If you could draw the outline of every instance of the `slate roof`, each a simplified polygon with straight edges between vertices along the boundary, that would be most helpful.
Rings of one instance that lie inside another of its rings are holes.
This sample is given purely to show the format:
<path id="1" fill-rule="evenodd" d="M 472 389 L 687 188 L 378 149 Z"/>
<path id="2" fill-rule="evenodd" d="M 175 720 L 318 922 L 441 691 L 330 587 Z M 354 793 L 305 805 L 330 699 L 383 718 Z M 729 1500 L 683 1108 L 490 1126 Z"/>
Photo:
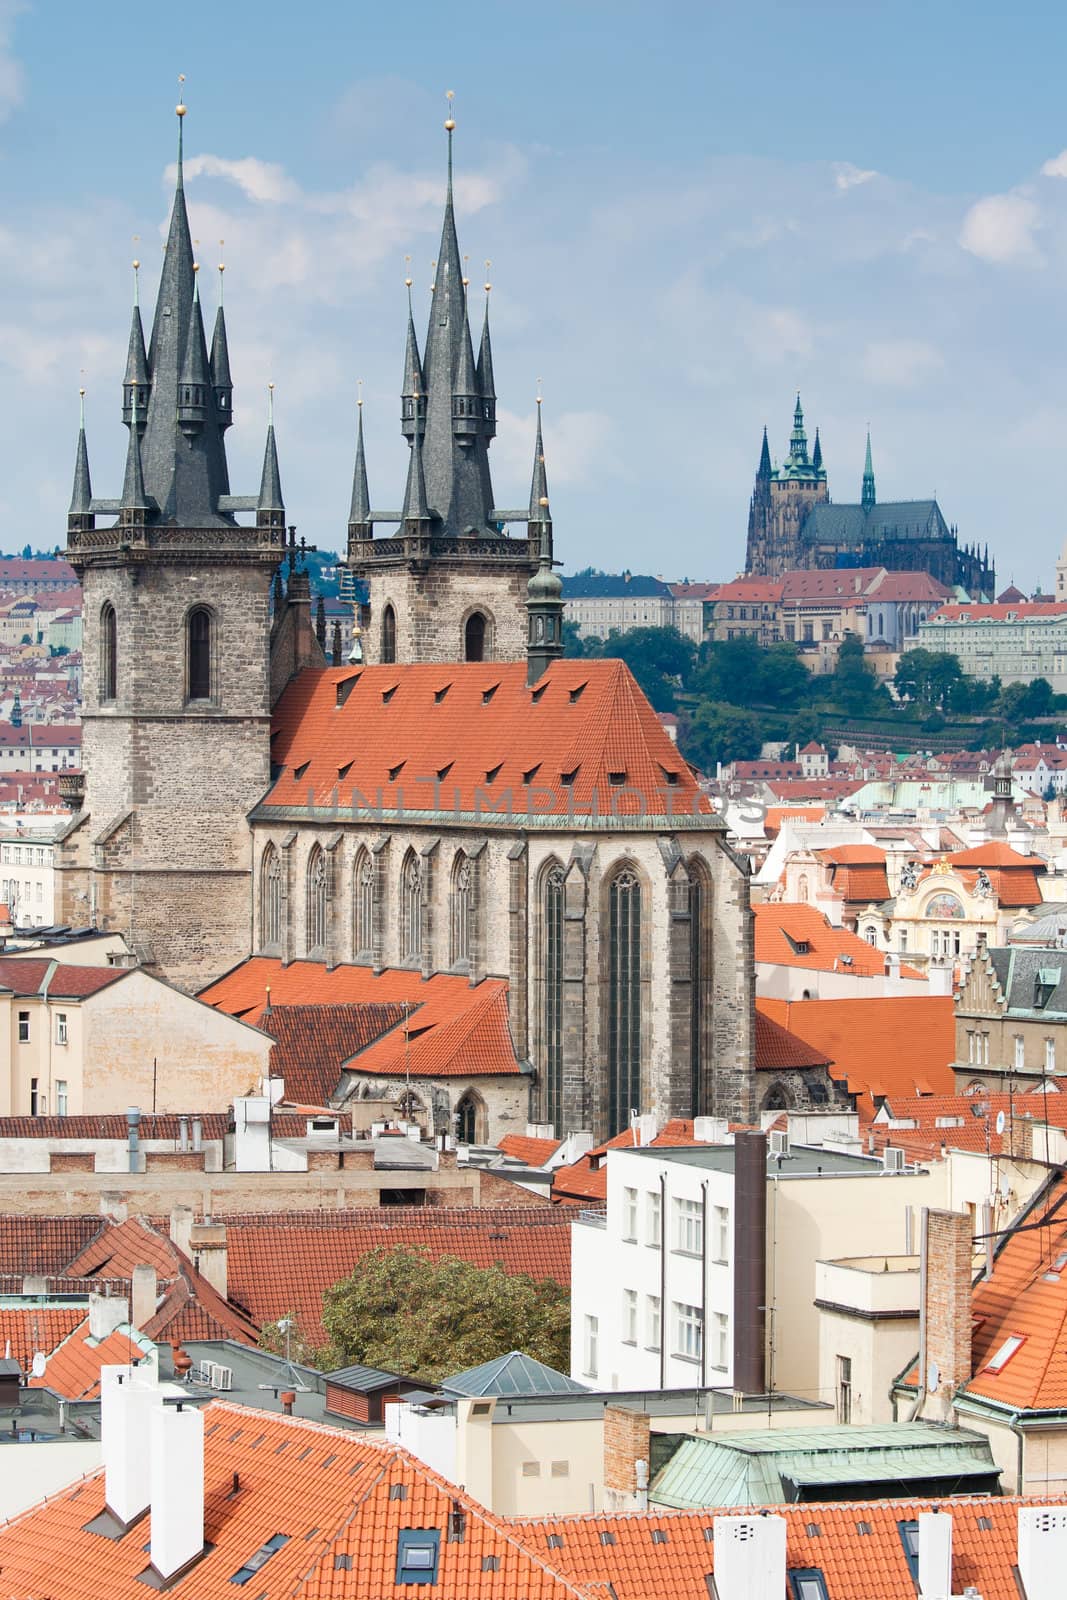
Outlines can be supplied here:
<path id="1" fill-rule="evenodd" d="M 587 1387 L 553 1368 L 519 1351 L 513 1351 L 498 1358 L 452 1375 L 441 1383 L 444 1394 L 507 1397 L 577 1393 L 588 1393 Z"/>
<path id="2" fill-rule="evenodd" d="M 1062 1017 L 1067 1015 L 1067 950 L 1013 945 L 989 949 L 989 958 L 1006 1001 L 1008 1015 L 1033 1018 L 1045 1016 Z M 1035 1002 L 1047 994 L 1046 1003 L 1040 1006 Z"/>
<path id="3" fill-rule="evenodd" d="M 393 1387 L 399 1382 L 409 1381 L 402 1375 L 359 1364 L 354 1364 L 326 1373 L 327 1381 L 338 1386 L 360 1393 L 371 1393 Z"/>
<path id="4" fill-rule="evenodd" d="M 285 1056 L 300 1072 L 300 1040 L 318 1029 L 311 1015 L 315 1010 L 372 1007 L 378 1022 L 385 1010 L 412 1008 L 408 1026 L 400 1019 L 386 1032 L 337 1062 L 338 1068 L 365 1075 L 460 1076 L 513 1075 L 523 1070 L 515 1055 L 507 1018 L 507 980 L 489 978 L 472 988 L 467 976 L 436 974 L 427 980 L 414 970 L 391 968 L 377 974 L 369 967 L 346 963 L 329 969 L 324 963 L 303 960 L 285 964 L 276 958 L 253 957 L 203 990 L 198 998 L 270 1032 L 274 1025 L 294 1041 Z M 337 1089 L 341 1071 L 327 1089 L 332 1072 L 328 1025 L 321 1056 L 312 1055 L 306 1088 L 316 1088 L 320 1103 Z M 290 1007 L 304 1014 L 290 1028 L 285 1020 L 275 1023 L 277 1015 Z M 263 999 L 269 985 L 273 1016 L 264 1016 Z M 345 1036 L 339 1023 L 333 1036 L 355 1040 L 358 1028 Z"/>
<path id="5" fill-rule="evenodd" d="M 508 809 L 534 826 L 539 815 L 581 818 L 596 810 L 600 816 L 673 815 L 676 826 L 700 814 L 702 827 L 724 827 L 625 664 L 618 660 L 555 661 L 534 685 L 527 684 L 526 662 L 424 664 L 304 670 L 289 684 L 273 712 L 271 752 L 275 781 L 253 816 L 262 820 L 305 813 L 309 806 L 359 815 L 363 811 L 477 816 L 486 824 L 508 821 Z"/>
<path id="6" fill-rule="evenodd" d="M 810 544 L 845 544 L 857 550 L 876 542 L 935 540 L 949 540 L 952 535 L 935 499 L 878 503 L 868 512 L 859 504 L 825 502 L 813 506 L 805 519 L 801 533 L 802 542 Z"/>
<path id="7" fill-rule="evenodd" d="M 563 600 L 591 598 L 626 598 L 669 597 L 679 586 L 670 586 L 662 580 L 648 575 L 632 574 L 582 574 L 563 578 Z"/>

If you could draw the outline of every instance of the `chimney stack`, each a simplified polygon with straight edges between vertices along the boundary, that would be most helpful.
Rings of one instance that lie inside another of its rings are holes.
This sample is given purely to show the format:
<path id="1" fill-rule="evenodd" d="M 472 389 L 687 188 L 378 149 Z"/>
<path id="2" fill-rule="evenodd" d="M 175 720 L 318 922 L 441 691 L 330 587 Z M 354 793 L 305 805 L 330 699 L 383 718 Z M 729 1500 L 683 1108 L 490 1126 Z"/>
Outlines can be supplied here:
<path id="1" fill-rule="evenodd" d="M 150 1499 L 149 1444 L 151 1412 L 160 1401 L 153 1371 L 150 1376 L 127 1366 L 101 1367 L 101 1439 L 105 1473 L 105 1501 L 108 1511 L 124 1527 L 128 1527 L 147 1510 Z"/>
<path id="2" fill-rule="evenodd" d="M 206 1218 L 203 1223 L 193 1225 L 190 1231 L 190 1250 L 197 1269 L 223 1298 L 227 1297 L 228 1258 L 227 1231 L 225 1224 L 215 1224 Z"/>
<path id="3" fill-rule="evenodd" d="M 918 1515 L 918 1580 L 920 1600 L 952 1600 L 952 1515 L 935 1509 Z"/>
<path id="4" fill-rule="evenodd" d="M 972 1376 L 971 1334 L 972 1330 L 973 1228 L 969 1214 L 931 1209 L 925 1213 L 926 1242 L 925 1325 L 925 1350 L 920 1353 L 920 1387 L 926 1387 L 925 1415 L 932 1420 L 948 1421 L 957 1389 Z"/>
<path id="5" fill-rule="evenodd" d="M 124 1297 L 89 1293 L 89 1325 L 90 1337 L 99 1341 L 106 1339 L 118 1326 L 129 1323 L 129 1301 Z"/>
<path id="6" fill-rule="evenodd" d="M 761 1131 L 738 1131 L 734 1139 L 734 1230 L 733 1389 L 744 1394 L 763 1394 L 766 1389 L 766 1240 L 767 1134 Z"/>
<path id="7" fill-rule="evenodd" d="M 650 1414 L 621 1405 L 607 1405 L 603 1417 L 603 1475 L 606 1509 L 617 1512 L 647 1509 L 648 1470 L 650 1455 Z"/>
<path id="8" fill-rule="evenodd" d="M 132 1326 L 141 1333 L 155 1315 L 157 1307 L 157 1274 L 155 1268 L 150 1265 L 141 1264 L 134 1266 L 132 1280 Z"/>
<path id="9" fill-rule="evenodd" d="M 749 1517 L 716 1516 L 713 1522 L 714 1581 L 719 1600 L 781 1600 L 786 1584 L 786 1521 L 781 1515 L 763 1514 Z"/>
<path id="10" fill-rule="evenodd" d="M 126 1112 L 126 1117 L 128 1128 L 128 1169 L 131 1174 L 142 1171 L 142 1160 L 139 1143 L 139 1132 L 141 1117 L 140 1109 L 136 1107 L 129 1107 Z"/>
<path id="11" fill-rule="evenodd" d="M 204 1419 L 199 1409 L 179 1401 L 176 1405 L 162 1405 L 152 1412 L 149 1441 L 149 1471 L 151 1486 L 151 1566 L 165 1584 L 204 1553 Z"/>
<path id="12" fill-rule="evenodd" d="M 1063 1575 L 1067 1565 L 1067 1508 L 1060 1506 L 1025 1506 L 1018 1509 L 1018 1571 L 1027 1600 L 1061 1600 L 1063 1593 Z"/>

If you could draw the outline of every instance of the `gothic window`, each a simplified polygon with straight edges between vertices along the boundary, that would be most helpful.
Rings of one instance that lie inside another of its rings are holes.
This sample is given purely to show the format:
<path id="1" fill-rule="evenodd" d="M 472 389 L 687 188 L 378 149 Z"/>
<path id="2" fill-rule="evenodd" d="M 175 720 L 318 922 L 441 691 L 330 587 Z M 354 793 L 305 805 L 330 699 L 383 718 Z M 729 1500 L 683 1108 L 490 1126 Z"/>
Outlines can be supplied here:
<path id="1" fill-rule="evenodd" d="M 712 973 L 713 957 L 711 930 L 711 881 L 702 863 L 694 858 L 687 863 L 690 875 L 689 891 L 690 987 L 690 1094 L 692 1115 L 704 1112 L 703 1098 L 704 1064 L 708 1051 L 709 1009 L 706 1003 Z"/>
<path id="2" fill-rule="evenodd" d="M 472 1091 L 467 1091 L 461 1098 L 456 1107 L 455 1117 L 457 1142 L 468 1144 L 481 1142 L 488 1136 L 485 1122 L 484 1107 L 479 1097 Z"/>
<path id="3" fill-rule="evenodd" d="M 353 946 L 357 954 L 371 951 L 373 947 L 373 914 L 374 864 L 368 851 L 361 849 L 356 856 L 353 874 Z"/>
<path id="4" fill-rule="evenodd" d="M 543 1025 L 545 1068 L 545 1120 L 551 1123 L 557 1133 L 561 1133 L 563 1113 L 563 1008 L 562 1003 L 564 904 L 564 870 L 557 864 L 550 867 L 544 879 L 543 902 Z"/>
<path id="5" fill-rule="evenodd" d="M 486 617 L 480 612 L 474 612 L 466 621 L 464 633 L 464 660 L 471 662 L 479 662 L 485 659 Z"/>
<path id="6" fill-rule="evenodd" d="M 392 605 L 386 605 L 382 616 L 381 633 L 381 652 L 380 656 L 382 664 L 393 664 L 396 660 L 396 621 L 395 612 Z"/>
<path id="7" fill-rule="evenodd" d="M 187 695 L 190 700 L 209 700 L 212 693 L 212 615 L 206 607 L 198 606 L 190 612 L 187 621 Z"/>
<path id="8" fill-rule="evenodd" d="M 416 960 L 422 955 L 423 867 L 419 858 L 413 851 L 408 854 L 403 867 L 401 891 L 401 953 L 403 961 Z"/>
<path id="9" fill-rule="evenodd" d="M 281 864 L 279 856 L 273 844 L 268 844 L 262 857 L 260 884 L 260 941 L 262 946 L 271 946 L 281 942 Z"/>
<path id="10" fill-rule="evenodd" d="M 109 602 L 103 606 L 101 613 L 101 653 L 100 676 L 100 697 L 102 701 L 110 701 L 116 699 L 117 689 L 117 620 L 114 606 Z"/>
<path id="11" fill-rule="evenodd" d="M 450 961 L 453 966 L 470 962 L 472 952 L 474 905 L 473 865 L 464 852 L 458 852 L 453 868 L 451 898 Z"/>
<path id="12" fill-rule="evenodd" d="M 319 846 L 315 846 L 308 862 L 306 886 L 306 951 L 309 956 L 325 950 L 327 922 L 327 864 L 325 854 Z"/>
<path id="13" fill-rule="evenodd" d="M 641 885 L 633 869 L 624 868 L 612 879 L 608 893 L 608 980 L 607 991 L 608 1098 L 611 1135 L 629 1126 L 631 1109 L 641 1109 Z"/>

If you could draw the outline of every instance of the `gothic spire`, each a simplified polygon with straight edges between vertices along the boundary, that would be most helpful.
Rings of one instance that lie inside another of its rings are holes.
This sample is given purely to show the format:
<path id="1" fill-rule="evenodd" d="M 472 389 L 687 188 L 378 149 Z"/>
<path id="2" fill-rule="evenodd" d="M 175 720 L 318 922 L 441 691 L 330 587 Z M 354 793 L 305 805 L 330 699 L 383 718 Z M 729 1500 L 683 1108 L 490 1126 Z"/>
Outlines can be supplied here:
<path id="1" fill-rule="evenodd" d="M 131 423 L 133 387 L 137 386 L 139 406 L 140 425 L 143 431 L 146 419 L 146 409 L 150 394 L 150 387 L 144 335 L 139 303 L 139 260 L 133 260 L 134 296 L 127 362 L 123 386 L 123 422 L 127 425 Z"/>
<path id="2" fill-rule="evenodd" d="M 178 421 L 184 433 L 189 433 L 202 427 L 208 414 L 208 392 L 212 385 L 199 293 L 199 281 L 194 263 L 193 302 L 189 319 L 185 351 L 179 378 Z"/>
<path id="3" fill-rule="evenodd" d="M 411 294 L 412 281 L 409 275 L 405 280 L 408 297 L 408 317 L 402 397 L 402 432 L 409 441 L 413 438 L 417 423 L 424 429 L 425 419 L 426 390 L 413 317 Z"/>
<path id="4" fill-rule="evenodd" d="M 822 471 L 822 456 L 820 436 L 818 426 L 816 430 L 812 456 L 812 464 L 818 473 Z"/>
<path id="5" fill-rule="evenodd" d="M 876 503 L 875 480 L 872 459 L 870 431 L 867 431 L 865 464 L 862 482 L 861 504 L 864 511 L 868 512 L 873 509 Z"/>
<path id="6" fill-rule="evenodd" d="M 807 447 L 807 441 L 800 395 L 798 391 L 796 402 L 793 427 L 790 444 L 790 461 L 796 464 L 807 466 L 809 463 Z"/>
<path id="7" fill-rule="evenodd" d="M 229 364 L 228 345 L 223 302 L 223 280 L 225 265 L 220 262 L 218 267 L 219 279 L 219 298 L 210 353 L 210 373 L 215 396 L 219 428 L 224 430 L 232 425 L 232 397 L 233 387 Z"/>
<path id="8" fill-rule="evenodd" d="M 529 522 L 536 524 L 550 522 L 549 505 L 542 433 L 541 413 L 542 399 L 537 396 L 537 417 L 535 447 L 529 510 Z"/>
<path id="9" fill-rule="evenodd" d="M 481 397 L 485 437 L 488 441 L 496 436 L 496 397 L 489 323 L 489 304 L 491 285 L 487 279 L 485 286 L 486 297 L 480 345 L 476 373 L 477 386 Z"/>
<path id="10" fill-rule="evenodd" d="M 422 431 L 417 429 L 411 449 L 404 503 L 402 513 L 402 525 L 406 526 L 413 523 L 427 523 L 431 519 L 427 502 L 422 449 Z"/>
<path id="11" fill-rule="evenodd" d="M 757 477 L 761 480 L 769 480 L 771 476 L 771 460 L 770 456 L 767 429 L 765 424 L 763 431 L 762 443 Z"/>
<path id="12" fill-rule="evenodd" d="M 76 462 L 71 501 L 68 517 L 78 519 L 90 518 L 91 514 L 92 491 L 86 441 L 84 407 L 84 388 L 80 392 L 80 422 L 76 454 Z"/>
<path id="13" fill-rule="evenodd" d="M 120 513 L 140 513 L 131 516 L 126 520 L 142 523 L 149 504 L 146 492 L 142 463 L 141 437 L 138 412 L 138 396 L 135 388 L 132 397 L 132 412 Z"/>
<path id="14" fill-rule="evenodd" d="M 367 537 L 371 528 L 369 491 L 365 459 L 363 420 L 363 402 L 361 394 L 357 401 L 358 413 L 357 443 L 349 521 L 350 530 L 358 528 L 368 530 Z"/>
<path id="15" fill-rule="evenodd" d="M 257 508 L 257 524 L 265 523 L 284 525 L 284 504 L 281 487 L 273 417 L 273 382 L 269 387 L 268 410 L 268 422 L 263 466 Z"/>
<path id="16" fill-rule="evenodd" d="M 563 612 L 562 581 L 554 570 L 553 557 L 552 526 L 548 497 L 541 423 L 541 396 L 537 397 L 537 424 L 528 531 L 531 547 L 537 539 L 539 562 L 538 569 L 529 579 L 527 589 L 528 638 L 527 645 L 527 682 L 533 685 L 563 652 L 562 626 Z"/>

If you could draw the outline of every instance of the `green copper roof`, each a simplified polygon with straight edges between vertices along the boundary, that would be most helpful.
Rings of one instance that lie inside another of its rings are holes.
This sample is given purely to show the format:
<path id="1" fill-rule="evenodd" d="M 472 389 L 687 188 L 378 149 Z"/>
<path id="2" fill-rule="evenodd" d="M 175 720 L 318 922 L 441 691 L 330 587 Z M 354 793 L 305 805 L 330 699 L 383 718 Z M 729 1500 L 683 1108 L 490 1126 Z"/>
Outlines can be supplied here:
<path id="1" fill-rule="evenodd" d="M 496 1359 L 459 1373 L 445 1380 L 442 1385 L 444 1393 L 474 1396 L 528 1396 L 587 1392 L 585 1386 L 541 1362 L 518 1351 L 513 1351 Z"/>

